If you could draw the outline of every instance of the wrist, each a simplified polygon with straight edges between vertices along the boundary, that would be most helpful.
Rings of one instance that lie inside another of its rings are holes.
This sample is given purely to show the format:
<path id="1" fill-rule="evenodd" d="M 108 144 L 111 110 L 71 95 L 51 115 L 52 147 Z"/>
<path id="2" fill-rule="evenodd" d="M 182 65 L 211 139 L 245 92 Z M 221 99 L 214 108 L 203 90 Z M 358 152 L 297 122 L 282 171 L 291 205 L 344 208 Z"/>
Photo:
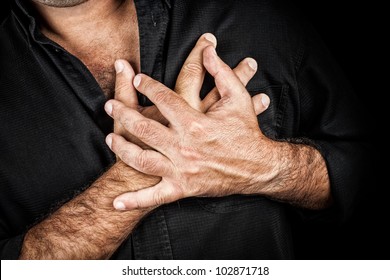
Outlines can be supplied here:
<path id="1" fill-rule="evenodd" d="M 268 171 L 268 173 L 261 173 L 258 177 L 257 193 L 275 200 L 286 202 L 301 207 L 311 209 L 322 209 L 328 207 L 332 202 L 329 179 L 325 161 L 317 149 L 307 145 L 269 140 L 267 147 L 268 156 L 263 157 L 263 163 Z"/>
<path id="2" fill-rule="evenodd" d="M 261 176 L 261 189 L 260 187 L 261 194 L 266 195 L 276 192 L 282 189 L 285 184 L 285 179 L 288 178 L 288 173 L 290 170 L 289 162 L 291 158 L 292 150 L 290 143 L 277 141 L 268 139 L 268 150 L 267 157 L 263 160 L 269 170 L 268 173 Z"/>
<path id="3" fill-rule="evenodd" d="M 95 191 L 101 195 L 97 196 L 101 198 L 100 204 L 102 209 L 108 209 L 113 210 L 119 213 L 123 211 L 118 211 L 114 209 L 113 204 L 114 199 L 120 195 L 129 192 L 133 192 L 149 187 L 156 185 L 162 179 L 159 177 L 153 176 L 142 173 L 126 165 L 123 161 L 119 160 L 102 176 L 91 186 L 91 191 Z M 140 209 L 140 213 L 141 212 L 149 213 L 153 208 L 146 208 Z"/>
<path id="4" fill-rule="evenodd" d="M 242 194 L 256 194 L 265 195 L 281 186 L 284 175 L 288 170 L 287 157 L 289 148 L 286 144 L 288 143 L 281 142 L 270 139 L 263 135 L 262 135 L 254 146 L 254 148 L 251 152 L 252 164 L 246 166 L 251 166 L 254 168 L 249 173 L 252 175 L 249 181 L 249 187 L 244 188 Z"/>

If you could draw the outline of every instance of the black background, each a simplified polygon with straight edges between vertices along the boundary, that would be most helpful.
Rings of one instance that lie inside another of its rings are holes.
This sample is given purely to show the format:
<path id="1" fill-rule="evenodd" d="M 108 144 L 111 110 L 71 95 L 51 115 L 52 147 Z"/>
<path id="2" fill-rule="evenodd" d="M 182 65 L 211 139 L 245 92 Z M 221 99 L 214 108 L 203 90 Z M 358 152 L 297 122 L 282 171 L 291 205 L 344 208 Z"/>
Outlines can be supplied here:
<path id="1" fill-rule="evenodd" d="M 8 8 L 8 1 L 0 1 L 0 19 L 2 20 L 4 16 L 7 12 Z"/>
<path id="2" fill-rule="evenodd" d="M 387 93 L 385 87 L 388 78 L 382 72 L 386 67 L 380 38 L 385 37 L 388 32 L 381 32 L 380 16 L 378 12 L 379 8 L 361 1 L 353 1 L 351 5 L 343 1 L 330 0 L 324 1 L 294 0 L 303 12 L 304 16 L 313 24 L 344 71 L 358 95 L 367 105 L 362 113 L 369 119 L 372 127 L 372 141 L 375 145 L 373 152 L 372 167 L 375 172 L 370 177 L 370 181 L 367 185 L 367 191 L 351 219 L 341 226 L 308 224 L 302 225 L 295 232 L 297 258 L 304 259 L 390 259 L 390 230 L 386 229 L 389 219 L 387 214 L 389 213 L 387 201 L 389 181 L 384 181 L 388 162 L 387 144 L 382 134 L 387 130 L 386 104 L 383 99 Z M 7 1 L 0 0 L 0 17 L 7 13 Z"/>
<path id="3" fill-rule="evenodd" d="M 390 259 L 390 232 L 387 228 L 389 208 L 388 200 L 389 194 L 389 183 L 385 179 L 388 163 L 388 145 L 383 135 L 389 125 L 387 124 L 386 103 L 384 99 L 386 95 L 386 88 L 385 65 L 385 58 L 383 50 L 383 37 L 389 32 L 384 30 L 381 14 L 380 7 L 360 1 L 338 1 L 334 0 L 322 1 L 294 0 L 301 9 L 306 17 L 315 27 L 341 67 L 358 95 L 366 105 L 362 113 L 370 124 L 372 134 L 371 141 L 374 147 L 370 165 L 373 170 L 367 170 L 370 179 L 365 194 L 351 219 L 345 224 L 339 227 L 332 225 L 306 225 L 295 234 L 298 258 L 313 259 Z"/>

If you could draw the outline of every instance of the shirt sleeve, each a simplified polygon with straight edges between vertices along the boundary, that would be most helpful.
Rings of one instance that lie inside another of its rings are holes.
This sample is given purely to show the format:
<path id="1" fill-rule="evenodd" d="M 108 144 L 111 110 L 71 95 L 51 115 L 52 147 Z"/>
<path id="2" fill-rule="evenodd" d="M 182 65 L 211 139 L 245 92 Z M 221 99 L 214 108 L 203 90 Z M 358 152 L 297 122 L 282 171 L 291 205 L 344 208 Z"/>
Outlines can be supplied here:
<path id="1" fill-rule="evenodd" d="M 369 112 L 362 107 L 361 97 L 355 94 L 341 70 L 314 30 L 309 28 L 305 38 L 302 58 L 296 70 L 296 81 L 300 107 L 300 133 L 303 140 L 317 148 L 326 161 L 334 204 L 330 209 L 321 212 L 309 213 L 308 217 L 319 216 L 343 221 L 350 216 L 360 196 L 364 195 L 363 190 L 370 177 L 370 145 L 368 141 L 369 130 L 368 126 Z"/>

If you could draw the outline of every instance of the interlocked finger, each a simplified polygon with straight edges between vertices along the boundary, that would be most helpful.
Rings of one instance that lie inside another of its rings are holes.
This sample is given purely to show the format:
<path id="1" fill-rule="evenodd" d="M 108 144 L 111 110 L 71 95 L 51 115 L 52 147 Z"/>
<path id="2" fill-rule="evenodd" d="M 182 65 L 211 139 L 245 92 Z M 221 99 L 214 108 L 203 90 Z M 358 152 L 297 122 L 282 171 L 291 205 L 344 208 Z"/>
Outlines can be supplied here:
<path id="1" fill-rule="evenodd" d="M 201 109 L 201 103 L 199 93 L 203 84 L 204 78 L 206 71 L 203 65 L 203 51 L 206 47 L 211 46 L 216 47 L 217 41 L 214 35 L 207 33 L 200 37 L 195 46 L 187 58 L 179 74 L 176 84 L 175 88 L 175 92 L 182 96 L 191 106 L 193 108 L 200 111 Z"/>
<path id="2" fill-rule="evenodd" d="M 129 133 L 133 135 L 146 144 L 151 147 L 163 153 L 165 152 L 170 145 L 171 141 L 171 133 L 169 129 L 165 126 L 155 121 L 144 116 L 136 110 L 127 107 L 122 103 L 116 100 L 111 100 L 106 103 L 105 108 L 106 112 L 117 122 Z"/>
<path id="3" fill-rule="evenodd" d="M 143 94 L 147 96 L 157 107 L 161 113 L 168 121 L 172 126 L 179 125 L 186 125 L 191 119 L 195 119 L 201 115 L 197 110 L 192 108 L 183 98 L 173 91 L 164 85 L 146 75 L 142 74 L 138 74 L 134 80 L 134 84 L 135 88 Z"/>
<path id="4" fill-rule="evenodd" d="M 257 63 L 254 59 L 250 58 L 246 58 L 240 62 L 233 70 L 234 73 L 239 79 L 244 86 L 246 86 L 256 73 L 258 66 L 257 68 Z M 220 99 L 220 95 L 217 88 L 215 86 L 211 92 L 203 99 L 202 104 L 202 112 L 206 112 L 210 107 Z"/>
<path id="5" fill-rule="evenodd" d="M 139 147 L 139 146 L 127 141 L 121 136 L 114 134 L 109 134 L 106 139 L 107 144 L 110 148 L 123 162 L 137 170 L 143 173 L 151 175 L 163 177 L 164 176 L 171 176 L 171 168 L 170 170 L 171 163 L 169 159 L 164 156 L 160 153 L 152 150 L 146 150 Z"/>

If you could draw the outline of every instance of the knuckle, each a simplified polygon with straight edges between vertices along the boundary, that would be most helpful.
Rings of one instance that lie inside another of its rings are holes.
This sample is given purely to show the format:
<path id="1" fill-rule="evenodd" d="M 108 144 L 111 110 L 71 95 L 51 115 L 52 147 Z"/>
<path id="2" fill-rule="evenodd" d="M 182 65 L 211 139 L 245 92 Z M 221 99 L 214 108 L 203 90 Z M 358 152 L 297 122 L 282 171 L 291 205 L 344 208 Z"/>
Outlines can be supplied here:
<path id="1" fill-rule="evenodd" d="M 161 90 L 157 90 L 154 94 L 154 99 L 155 103 L 160 104 L 164 104 L 169 103 L 170 99 L 171 99 L 169 90 L 164 89 L 159 89 Z"/>
<path id="2" fill-rule="evenodd" d="M 149 159 L 147 151 L 143 151 L 135 158 L 134 163 L 137 168 L 151 175 L 158 175 L 162 169 L 163 170 L 164 170 L 161 165 L 159 161 L 155 159 Z"/>
<path id="3" fill-rule="evenodd" d="M 142 83 L 143 90 L 146 92 L 153 91 L 156 86 L 156 82 L 152 79 L 144 79 Z"/>
<path id="4" fill-rule="evenodd" d="M 220 71 L 218 71 L 222 74 L 228 72 L 233 70 L 228 66 L 229 65 L 224 64 L 220 67 Z"/>
<path id="5" fill-rule="evenodd" d="M 204 125 L 201 121 L 197 120 L 192 120 L 187 123 L 188 133 L 195 136 L 199 136 L 204 135 L 206 129 Z"/>
<path id="6" fill-rule="evenodd" d="M 115 90 L 117 94 L 125 91 L 129 89 L 129 87 L 128 83 L 127 83 L 123 81 L 117 81 L 115 86 Z"/>
<path id="7" fill-rule="evenodd" d="M 129 124 L 130 119 L 128 117 L 126 108 L 122 106 L 116 108 L 116 110 L 113 110 L 113 115 L 117 117 L 118 121 L 125 127 Z"/>
<path id="8" fill-rule="evenodd" d="M 139 168 L 143 169 L 143 170 L 151 168 L 150 167 L 150 162 L 146 154 L 146 151 L 141 151 L 136 157 L 134 161 L 135 165 Z"/>
<path id="9" fill-rule="evenodd" d="M 188 178 L 193 178 L 194 176 L 198 176 L 200 172 L 200 168 L 198 164 L 193 164 L 189 166 L 183 172 L 184 175 Z M 197 153 L 193 153 L 190 155 L 195 155 L 196 159 L 198 159 L 200 158 Z"/>
<path id="10" fill-rule="evenodd" d="M 231 104 L 234 104 L 235 100 L 231 100 L 233 99 L 229 96 L 225 96 L 221 98 L 218 103 L 217 108 L 223 107 L 223 106 Z M 229 89 L 231 88 L 227 88 L 227 91 L 231 90 Z"/>
<path id="11" fill-rule="evenodd" d="M 188 73 L 188 75 L 192 76 L 195 75 L 197 76 L 202 74 L 204 70 L 202 64 L 194 62 L 188 62 L 183 66 L 183 70 Z"/>
<path id="12" fill-rule="evenodd" d="M 225 64 L 221 66 L 220 67 L 216 73 L 214 78 L 217 79 L 221 80 L 223 80 L 221 81 L 226 80 L 226 76 L 229 72 L 234 71 L 227 65 Z"/>
<path id="13" fill-rule="evenodd" d="M 199 160 L 200 160 L 201 157 L 198 151 L 198 150 L 191 146 L 180 146 L 179 149 L 181 156 L 187 161 L 194 163 Z M 185 170 L 182 171 L 186 174 L 188 170 L 189 172 L 187 173 L 193 174 L 192 170 L 196 172 L 195 164 L 190 164 L 192 165 L 184 166 L 183 167 Z"/>
<path id="14" fill-rule="evenodd" d="M 131 153 L 127 150 L 122 149 L 121 151 L 120 149 L 119 156 L 122 160 L 124 162 L 127 164 L 130 164 L 132 161 L 132 157 Z"/>
<path id="15" fill-rule="evenodd" d="M 148 136 L 150 132 L 150 121 L 148 120 L 140 120 L 136 122 L 135 122 L 133 126 L 133 130 L 134 134 L 138 137 L 143 138 Z"/>
<path id="16" fill-rule="evenodd" d="M 139 153 L 134 160 L 134 164 L 140 169 L 146 172 L 155 172 L 156 170 L 157 165 L 156 164 L 153 160 L 150 160 L 148 156 L 147 151 L 144 150 Z"/>

